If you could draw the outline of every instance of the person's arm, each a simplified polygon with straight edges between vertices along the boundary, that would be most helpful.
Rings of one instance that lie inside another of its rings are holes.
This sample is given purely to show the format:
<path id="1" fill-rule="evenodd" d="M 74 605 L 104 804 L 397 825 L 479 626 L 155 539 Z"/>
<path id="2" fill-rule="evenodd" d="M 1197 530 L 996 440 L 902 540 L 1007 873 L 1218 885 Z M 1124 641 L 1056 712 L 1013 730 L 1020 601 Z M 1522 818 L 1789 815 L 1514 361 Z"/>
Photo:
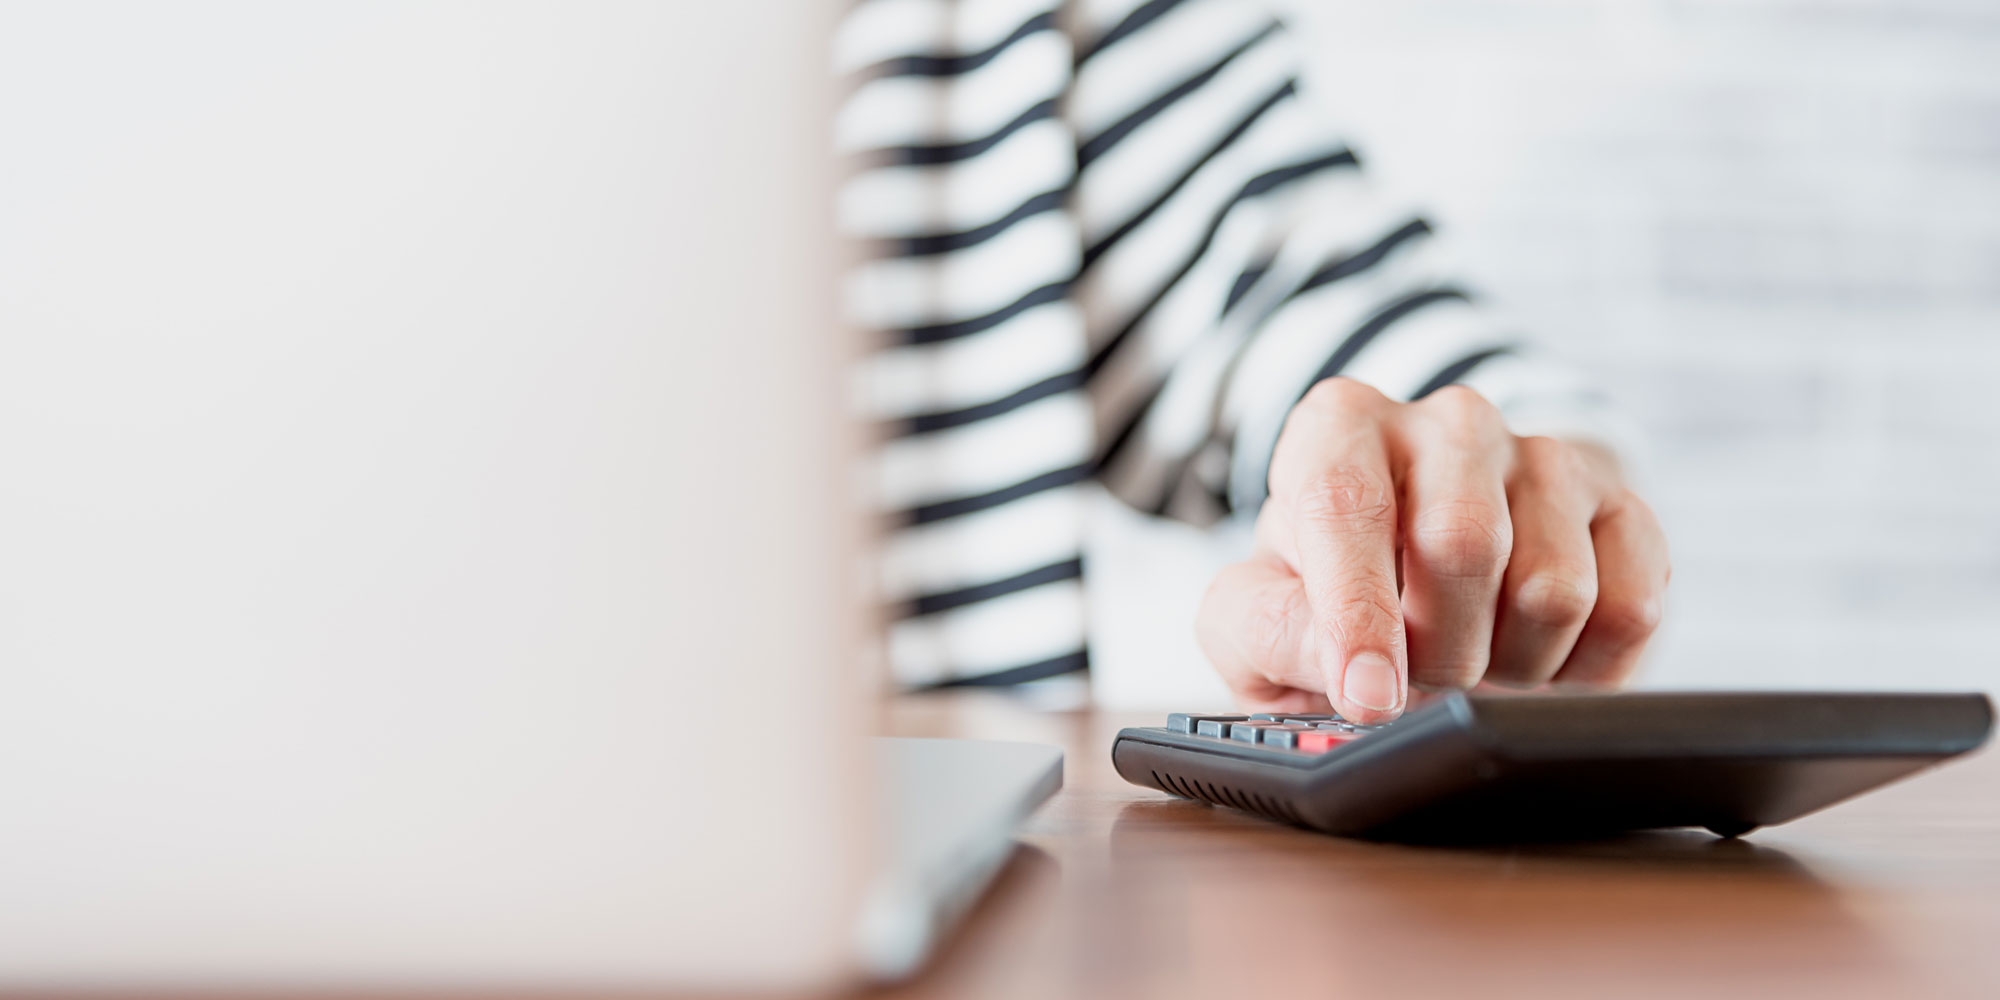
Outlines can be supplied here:
<path id="1" fill-rule="evenodd" d="M 1392 717 L 1406 705 L 1410 688 L 1461 688 L 1480 681 L 1615 684 L 1628 677 L 1659 616 L 1667 572 L 1664 541 L 1650 510 L 1627 490 L 1605 443 L 1622 438 L 1601 394 L 1495 321 L 1456 278 L 1430 222 L 1379 193 L 1321 114 L 1300 98 L 1287 37 L 1258 4 L 1192 0 L 1177 4 L 1126 4 L 1076 28 L 1080 58 L 1067 108 L 1084 155 L 1070 205 L 1082 228 L 1085 264 L 1077 284 L 1093 348 L 1090 386 L 1102 429 L 1097 476 L 1135 509 L 1196 522 L 1256 514 L 1256 553 L 1215 580 L 1197 624 L 1204 650 L 1246 706 L 1295 710 L 1331 706 L 1362 722 Z"/>
<path id="2" fill-rule="evenodd" d="M 874 483 L 892 528 L 883 550 L 884 588 L 896 607 L 889 657 L 906 684 L 1007 683 L 1081 670 L 1085 663 L 1079 487 L 1092 478 L 1137 510 L 1196 523 L 1258 515 L 1263 577 L 1225 573 L 1202 616 L 1203 643 L 1243 700 L 1257 705 L 1329 690 L 1359 719 L 1394 713 L 1406 699 L 1405 619 L 1419 683 L 1479 675 L 1488 660 L 1468 654 L 1481 630 L 1509 620 L 1500 580 L 1440 589 L 1427 563 L 1404 594 L 1385 586 L 1421 515 L 1477 491 L 1513 564 L 1529 562 L 1541 535 L 1520 530 L 1509 501 L 1524 467 L 1513 434 L 1612 440 L 1601 398 L 1494 322 L 1453 277 L 1428 222 L 1371 189 L 1355 155 L 1301 97 L 1288 36 L 1261 5 L 1225 0 L 925 4 L 867 0 L 851 12 L 835 48 L 858 82 L 835 127 L 857 170 L 841 192 L 843 226 L 872 249 L 849 286 L 850 317 L 882 338 L 863 368 L 867 406 L 885 430 Z M 1381 493 L 1373 531 L 1348 536 L 1325 522 L 1322 484 L 1345 469 Z M 1366 650 L 1385 656 L 1396 672 L 1380 710 L 1340 698 L 1348 661 Z M 1294 651 L 1273 646 L 1301 599 L 1321 615 Z M 1596 500 L 1585 534 L 1617 491 L 1607 474 L 1585 479 Z M 1458 662 L 1431 657 L 1448 637 Z"/>

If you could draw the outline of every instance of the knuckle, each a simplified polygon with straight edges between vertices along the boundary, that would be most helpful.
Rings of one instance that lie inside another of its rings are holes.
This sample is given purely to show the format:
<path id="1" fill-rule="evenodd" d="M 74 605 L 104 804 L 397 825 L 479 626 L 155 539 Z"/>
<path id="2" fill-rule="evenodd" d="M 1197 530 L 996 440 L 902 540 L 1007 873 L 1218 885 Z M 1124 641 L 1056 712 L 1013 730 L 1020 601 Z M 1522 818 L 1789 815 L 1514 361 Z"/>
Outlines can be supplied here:
<path id="1" fill-rule="evenodd" d="M 1581 480 L 1587 473 L 1586 461 L 1582 453 L 1571 444 L 1551 437 L 1537 435 L 1520 438 L 1516 447 L 1523 463 L 1539 478 L 1545 481 L 1570 482 Z"/>
<path id="2" fill-rule="evenodd" d="M 1318 526 L 1345 531 L 1380 528 L 1394 524 L 1395 507 L 1391 485 L 1375 475 L 1357 466 L 1336 466 L 1309 478 L 1298 500 L 1299 517 Z"/>
<path id="3" fill-rule="evenodd" d="M 1511 524 L 1505 514 L 1490 505 L 1472 501 L 1461 501 L 1428 509 L 1412 521 L 1409 545 L 1428 569 L 1443 576 L 1458 578 L 1484 578 L 1497 575 L 1503 570 L 1511 551 Z"/>
<path id="4" fill-rule="evenodd" d="M 1418 405 L 1452 423 L 1478 425 L 1499 422 L 1498 408 L 1475 389 L 1454 383 L 1438 389 L 1418 401 Z"/>
<path id="5" fill-rule="evenodd" d="M 1335 376 L 1318 381 L 1310 388 L 1301 404 L 1313 412 L 1330 413 L 1347 413 L 1372 409 L 1387 399 L 1381 393 L 1369 385 L 1344 376 Z"/>
<path id="6" fill-rule="evenodd" d="M 1663 614 L 1663 603 L 1656 598 L 1622 598 L 1600 602 L 1593 613 L 1594 625 L 1609 640 L 1625 646 L 1639 645 L 1647 641 L 1658 628 Z"/>
<path id="7" fill-rule="evenodd" d="M 1637 518 L 1652 519 L 1653 515 L 1650 508 L 1638 494 L 1629 488 L 1621 487 L 1612 491 L 1605 501 L 1604 508 L 1608 514 L 1629 518 Z"/>
<path id="8" fill-rule="evenodd" d="M 1622 486 L 1612 490 L 1603 503 L 1601 518 L 1607 520 L 1615 519 L 1628 527 L 1636 533 L 1663 539 L 1663 530 L 1657 514 L 1647 502 L 1633 490 Z"/>
<path id="9" fill-rule="evenodd" d="M 1550 629 L 1567 629 L 1580 626 L 1587 620 L 1596 604 L 1596 587 L 1594 579 L 1582 574 L 1556 571 L 1545 571 L 1529 575 L 1518 587 L 1512 597 L 1512 609 L 1530 624 Z"/>

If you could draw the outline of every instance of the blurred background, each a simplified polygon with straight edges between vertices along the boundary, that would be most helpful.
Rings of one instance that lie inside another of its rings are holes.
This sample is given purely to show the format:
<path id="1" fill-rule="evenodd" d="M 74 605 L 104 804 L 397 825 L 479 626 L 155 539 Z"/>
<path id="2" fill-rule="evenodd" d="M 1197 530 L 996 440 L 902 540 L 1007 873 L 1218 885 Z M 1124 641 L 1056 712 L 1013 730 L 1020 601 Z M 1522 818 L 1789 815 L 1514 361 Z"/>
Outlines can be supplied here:
<path id="1" fill-rule="evenodd" d="M 2000 2 L 1962 0 L 1280 0 L 1309 47 L 1308 91 L 1371 162 L 1375 179 L 1429 211 L 1487 301 L 1553 349 L 1601 378 L 1647 439 L 1637 473 L 1670 532 L 1676 569 L 1667 622 L 1641 683 L 1658 688 L 1772 686 L 1993 688 L 2000 677 L 2000 191 Z M 1177 661 L 1191 642 L 1143 624 L 1195 600 L 1198 584 L 1156 585 L 1148 606 L 1132 607 L 1127 594 L 1144 583 L 1147 541 L 1164 530 L 1109 516 L 1093 590 L 1108 635 L 1096 645 L 1099 695 L 1117 703 L 1199 696 L 1203 679 Z M 1214 557 L 1184 552 L 1181 579 Z"/>
<path id="2" fill-rule="evenodd" d="M 1427 210 L 1487 303 L 1602 381 L 1635 420 L 1646 444 L 1636 472 L 1671 533 L 1677 571 L 1668 616 L 1643 682 L 1652 686 L 1995 687 L 2000 669 L 2000 203 L 2000 1 L 1986 0 L 1277 0 L 1307 42 L 1307 93 L 1370 160 L 1374 180 Z M 1225 700 L 1190 636 L 1195 604 L 1212 570 L 1244 544 L 1138 518 L 1101 503 L 1091 556 L 1094 690 L 1107 703 L 1183 708 Z M 73 141 L 110 158 L 122 127 L 150 136 L 187 109 L 128 95 L 128 82 L 173 69 L 180 37 L 201 27 L 187 18 L 161 14 L 93 41 L 128 74 L 63 74 L 64 86 L 32 89 L 41 62 L 24 56 L 0 67 L 33 120 L 101 122 Z M 319 65 L 308 55 L 370 37 L 371 9 L 242 13 L 242 29 L 280 40 L 238 53 L 244 64 Z M 29 176 L 0 161 L 0 212 L 28 232 L 93 175 Z M 58 4 L 13 8 L 88 35 L 98 15 Z M 193 86 L 227 89 L 230 67 L 200 67 Z"/>

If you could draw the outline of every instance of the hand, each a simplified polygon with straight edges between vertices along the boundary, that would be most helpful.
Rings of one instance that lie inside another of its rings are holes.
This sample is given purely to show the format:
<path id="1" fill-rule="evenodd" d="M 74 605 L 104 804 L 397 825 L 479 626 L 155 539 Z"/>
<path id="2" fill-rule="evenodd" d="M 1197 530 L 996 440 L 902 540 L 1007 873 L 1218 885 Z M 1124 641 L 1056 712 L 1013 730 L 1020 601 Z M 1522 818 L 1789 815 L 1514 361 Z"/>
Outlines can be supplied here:
<path id="1" fill-rule="evenodd" d="M 1554 683 L 1614 687 L 1629 678 L 1661 617 L 1669 570 L 1665 538 L 1651 510 L 1625 487 L 1610 456 L 1591 447 L 1508 433 L 1496 408 L 1470 388 L 1450 386 L 1413 403 L 1399 405 L 1359 382 L 1335 377 L 1317 384 L 1291 413 L 1275 450 L 1269 478 L 1271 490 L 1256 523 L 1256 552 L 1218 575 L 1203 600 L 1197 630 L 1203 649 L 1243 704 L 1261 711 L 1335 711 L 1355 722 L 1381 722 L 1401 714 L 1412 686 L 1420 690 L 1464 689 L 1484 680 L 1524 687 Z"/>

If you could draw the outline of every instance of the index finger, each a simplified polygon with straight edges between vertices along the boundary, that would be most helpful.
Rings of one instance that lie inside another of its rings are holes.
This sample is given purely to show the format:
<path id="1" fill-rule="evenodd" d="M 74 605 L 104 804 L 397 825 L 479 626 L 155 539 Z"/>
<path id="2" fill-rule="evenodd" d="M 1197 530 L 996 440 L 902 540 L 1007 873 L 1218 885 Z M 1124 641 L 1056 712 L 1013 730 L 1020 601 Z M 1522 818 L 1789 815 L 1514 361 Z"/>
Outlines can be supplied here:
<path id="1" fill-rule="evenodd" d="M 1389 402 L 1372 390 L 1338 378 L 1317 386 L 1288 422 L 1273 462 L 1272 495 L 1287 505 L 1296 563 L 1314 616 L 1314 645 L 1328 694 L 1342 715 L 1356 722 L 1384 721 L 1400 713 L 1407 696 L 1407 654 L 1396 572 L 1397 491 L 1377 415 Z"/>

